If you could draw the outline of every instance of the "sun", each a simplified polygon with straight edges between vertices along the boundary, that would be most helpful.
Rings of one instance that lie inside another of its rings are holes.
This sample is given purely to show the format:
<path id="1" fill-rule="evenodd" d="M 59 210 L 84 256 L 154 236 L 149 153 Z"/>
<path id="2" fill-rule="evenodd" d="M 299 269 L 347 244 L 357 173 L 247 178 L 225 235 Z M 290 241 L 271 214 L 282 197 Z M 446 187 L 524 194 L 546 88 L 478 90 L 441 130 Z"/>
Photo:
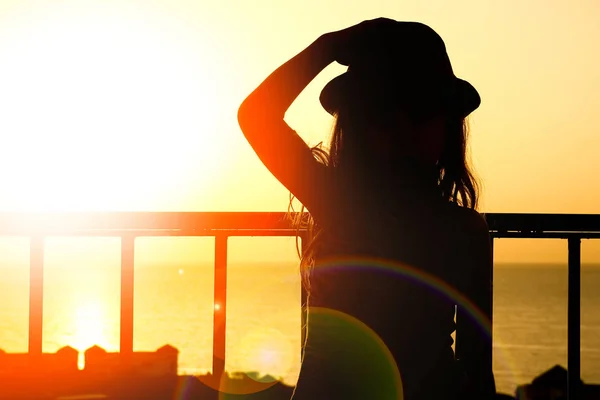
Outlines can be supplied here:
<path id="1" fill-rule="evenodd" d="M 262 327 L 248 331 L 241 339 L 238 344 L 241 354 L 238 365 L 226 367 L 230 370 L 240 370 L 246 372 L 257 372 L 262 375 L 270 375 L 271 377 L 278 378 L 287 376 L 292 368 L 293 364 L 293 347 L 289 340 L 283 333 L 276 329 L 266 327 Z"/>
<path id="2" fill-rule="evenodd" d="M 110 345 L 105 335 L 106 319 L 103 308 L 96 302 L 81 304 L 76 310 L 74 317 L 74 332 L 69 344 L 71 346 L 79 351 L 78 366 L 81 370 L 85 365 L 85 360 L 84 351 L 96 344 L 106 350 L 111 351 Z"/>
<path id="3" fill-rule="evenodd" d="M 21 209 L 69 211 L 69 210 L 157 208 L 193 174 L 193 184 L 207 187 L 218 178 L 218 164 L 225 146 L 222 136 L 214 133 L 224 112 L 218 96 L 219 90 L 214 78 L 219 73 L 218 66 L 210 63 L 212 49 L 195 33 L 159 12 L 130 8 L 116 2 L 73 2 L 68 5 L 53 2 L 5 23 L 0 29 L 0 107 L 3 111 L 0 124 L 3 140 L 0 175 L 4 190 Z"/>
<path id="4" fill-rule="evenodd" d="M 75 314 L 75 334 L 73 340 L 72 346 L 77 349 L 83 351 L 94 345 L 104 346 L 106 341 L 103 333 L 105 316 L 103 315 L 102 308 L 96 303 L 89 303 L 78 307 Z"/>

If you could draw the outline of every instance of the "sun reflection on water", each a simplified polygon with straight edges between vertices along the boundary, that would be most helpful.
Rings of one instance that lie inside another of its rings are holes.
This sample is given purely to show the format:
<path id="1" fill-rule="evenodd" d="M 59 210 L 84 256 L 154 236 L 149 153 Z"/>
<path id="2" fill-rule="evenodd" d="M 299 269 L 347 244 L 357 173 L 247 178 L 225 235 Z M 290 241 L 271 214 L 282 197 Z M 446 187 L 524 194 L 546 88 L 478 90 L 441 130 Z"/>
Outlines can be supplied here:
<path id="1" fill-rule="evenodd" d="M 79 351 L 78 366 L 82 370 L 85 364 L 84 351 L 92 346 L 97 345 L 108 350 L 109 344 L 104 331 L 105 327 L 105 311 L 101 306 L 99 301 L 85 303 L 77 307 L 75 312 L 74 319 L 75 326 L 73 336 L 70 340 L 70 345 Z"/>
<path id="2" fill-rule="evenodd" d="M 241 352 L 240 363 L 241 370 L 250 371 L 255 371 L 261 374 L 268 374 L 275 378 L 279 378 L 287 376 L 293 365 L 293 347 L 289 339 L 280 331 L 276 329 L 265 327 L 258 327 L 251 330 L 241 338 L 239 344 Z"/>

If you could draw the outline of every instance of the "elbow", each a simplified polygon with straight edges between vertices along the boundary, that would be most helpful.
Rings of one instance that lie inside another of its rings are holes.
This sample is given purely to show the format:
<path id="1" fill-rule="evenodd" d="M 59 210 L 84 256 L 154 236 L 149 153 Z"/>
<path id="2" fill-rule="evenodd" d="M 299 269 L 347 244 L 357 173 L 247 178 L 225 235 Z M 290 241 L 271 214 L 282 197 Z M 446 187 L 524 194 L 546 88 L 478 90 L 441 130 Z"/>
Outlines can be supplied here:
<path id="1" fill-rule="evenodd" d="M 253 113 L 251 104 L 249 106 L 246 100 L 238 109 L 237 118 L 238 124 L 243 133 L 246 134 L 252 130 L 252 117 Z"/>
<path id="2" fill-rule="evenodd" d="M 240 105 L 237 114 L 238 125 L 246 137 L 255 135 L 265 131 L 270 127 L 274 127 L 284 121 L 284 116 L 274 110 L 269 106 L 268 102 L 251 95 Z"/>
<path id="3" fill-rule="evenodd" d="M 255 104 L 244 102 L 238 110 L 237 116 L 238 124 L 241 130 L 246 137 L 246 138 L 255 137 L 263 131 L 268 124 L 268 120 L 261 111 L 261 107 Z"/>

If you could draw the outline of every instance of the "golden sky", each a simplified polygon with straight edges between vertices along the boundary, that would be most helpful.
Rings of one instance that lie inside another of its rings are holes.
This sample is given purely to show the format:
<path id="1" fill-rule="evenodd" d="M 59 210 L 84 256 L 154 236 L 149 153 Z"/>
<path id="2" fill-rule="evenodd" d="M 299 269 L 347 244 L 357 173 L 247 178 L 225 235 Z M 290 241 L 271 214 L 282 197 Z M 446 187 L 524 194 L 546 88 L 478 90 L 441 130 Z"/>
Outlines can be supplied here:
<path id="1" fill-rule="evenodd" d="M 595 171 L 600 170 L 600 137 L 595 113 L 600 107 L 599 40 L 600 3 L 592 0 L 559 1 L 419 0 L 365 2 L 361 1 L 203 0 L 64 0 L 60 1 L 2 0 L 0 9 L 0 130 L 4 142 L 0 148 L 0 210 L 13 210 L 284 211 L 289 195 L 261 164 L 237 127 L 236 114 L 240 102 L 269 73 L 323 33 L 379 16 L 428 23 L 444 38 L 457 75 L 470 81 L 482 93 L 482 107 L 472 115 L 471 153 L 476 171 L 483 181 L 482 212 L 600 213 L 600 192 Z M 320 87 L 343 68 L 333 64 L 307 88 L 287 115 L 288 122 L 311 144 L 327 139 L 333 122 L 316 101 Z M 566 261 L 566 242 L 502 241 L 497 247 L 498 261 Z M 585 243 L 583 260 L 600 262 L 599 246 Z M 261 256 L 289 258 L 290 249 L 273 252 L 265 240 Z"/>

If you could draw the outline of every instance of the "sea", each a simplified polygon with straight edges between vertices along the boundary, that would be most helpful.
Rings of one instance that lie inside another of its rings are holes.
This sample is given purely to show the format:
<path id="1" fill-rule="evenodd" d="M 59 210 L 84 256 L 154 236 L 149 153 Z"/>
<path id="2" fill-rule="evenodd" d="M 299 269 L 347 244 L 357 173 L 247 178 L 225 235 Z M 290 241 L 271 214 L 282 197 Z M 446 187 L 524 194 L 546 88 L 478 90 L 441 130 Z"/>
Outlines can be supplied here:
<path id="1" fill-rule="evenodd" d="M 512 394 L 518 384 L 528 383 L 536 376 L 555 365 L 567 366 L 567 266 L 562 264 L 496 264 L 494 274 L 494 370 L 498 391 Z M 300 321 L 300 281 L 297 261 L 255 263 L 230 262 L 228 268 L 226 314 L 226 370 L 231 371 L 254 371 L 276 377 L 291 385 L 297 381 L 300 365 L 301 330 Z M 193 265 L 147 265 L 135 268 L 134 313 L 134 350 L 151 352 L 168 343 L 179 350 L 179 373 L 184 374 L 202 374 L 211 370 L 213 313 L 224 311 L 223 305 L 213 303 L 213 267 L 211 263 Z M 119 286 L 120 278 L 118 265 L 71 268 L 64 266 L 46 267 L 44 279 L 44 309 L 43 350 L 51 353 L 67 344 L 81 351 L 97 344 L 110 351 L 117 351 L 119 343 Z M 23 352 L 27 350 L 28 296 L 29 275 L 28 268 L 0 267 L 0 349 L 9 352 Z M 600 383 L 600 265 L 584 265 L 581 274 L 581 378 L 588 383 Z"/>

